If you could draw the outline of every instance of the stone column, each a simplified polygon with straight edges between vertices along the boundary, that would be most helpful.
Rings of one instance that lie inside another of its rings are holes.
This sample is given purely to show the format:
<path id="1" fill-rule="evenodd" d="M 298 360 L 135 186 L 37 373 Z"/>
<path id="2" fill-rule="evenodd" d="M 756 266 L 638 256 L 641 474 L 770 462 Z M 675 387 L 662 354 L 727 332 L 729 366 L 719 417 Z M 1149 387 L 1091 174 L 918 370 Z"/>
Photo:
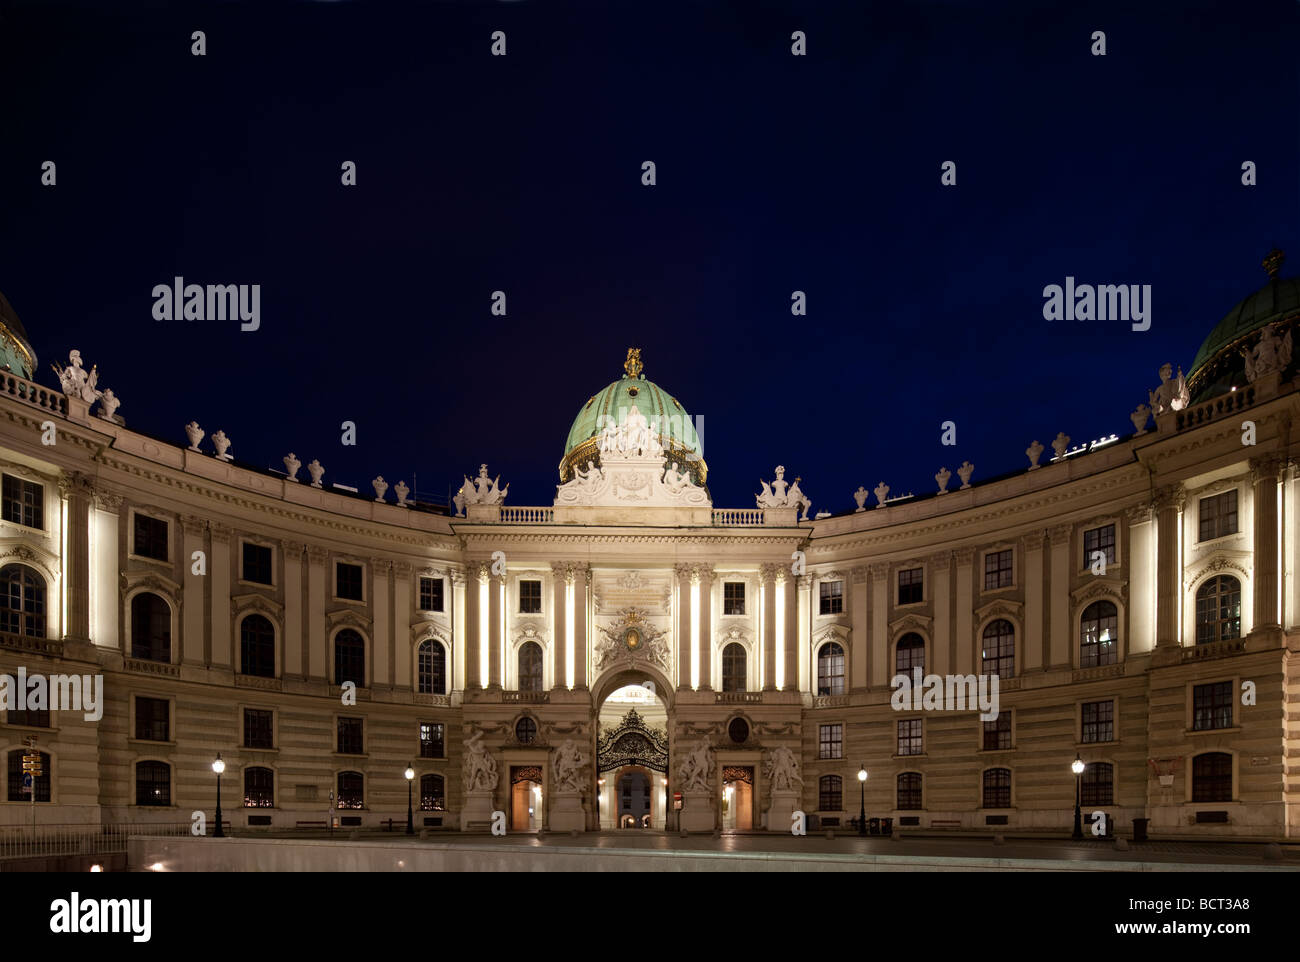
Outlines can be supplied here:
<path id="1" fill-rule="evenodd" d="M 712 691 L 712 677 L 711 672 L 714 657 L 712 625 L 712 601 L 715 573 L 711 565 L 698 566 L 699 587 L 700 663 L 700 689 L 707 691 Z"/>
<path id="2" fill-rule="evenodd" d="M 1158 648 L 1181 646 L 1181 626 L 1179 622 L 1179 605 L 1183 562 L 1179 552 L 1179 521 L 1186 497 L 1182 484 L 1175 484 L 1158 489 L 1154 501 L 1156 516 L 1157 562 L 1156 593 L 1156 644 Z"/>
<path id="3" fill-rule="evenodd" d="M 1156 572 L 1154 560 L 1154 535 L 1150 503 L 1127 508 L 1125 515 L 1127 530 L 1127 552 L 1122 559 L 1128 574 L 1128 630 L 1120 636 L 1125 647 L 1124 655 L 1151 651 L 1155 645 L 1155 613 L 1156 609 L 1155 588 Z"/>
<path id="4" fill-rule="evenodd" d="M 1016 667 L 1017 674 L 1041 669 L 1044 665 L 1045 652 L 1044 623 L 1044 552 L 1045 536 L 1042 530 L 1021 537 L 1020 547 L 1024 554 L 1025 590 L 1025 615 L 1023 628 L 1022 649 Z"/>
<path id="5" fill-rule="evenodd" d="M 211 523 L 209 530 L 211 549 L 209 557 L 208 578 L 211 596 L 209 613 L 212 643 L 211 652 L 212 667 L 227 668 L 232 667 L 234 644 L 232 632 L 231 593 L 231 555 L 230 548 L 233 532 L 230 527 Z"/>
<path id="6" fill-rule="evenodd" d="M 590 564 L 579 562 L 574 565 L 574 626 L 575 670 L 574 687 L 578 690 L 586 690 L 588 685 L 588 637 Z"/>
<path id="7" fill-rule="evenodd" d="M 391 620 L 392 654 L 393 662 L 392 675 L 394 688 L 401 690 L 414 690 L 413 677 L 415 654 L 410 631 L 414 565 L 404 561 L 393 561 L 392 566 L 392 597 Z M 378 634 L 378 616 L 376 612 L 376 633 Z M 377 662 L 375 672 L 379 675 L 379 666 Z"/>
<path id="8" fill-rule="evenodd" d="M 376 559 L 372 564 L 372 587 L 370 600 L 373 622 L 372 664 L 369 683 L 372 688 L 391 685 L 390 666 L 394 658 L 400 661 L 403 655 L 400 645 L 395 645 L 391 629 L 391 602 L 389 588 L 392 561 L 385 559 Z M 410 653 L 407 651 L 405 676 L 409 687 L 410 675 Z"/>
<path id="9" fill-rule="evenodd" d="M 466 594 L 466 607 L 465 657 L 466 689 L 477 691 L 485 686 L 485 680 L 482 676 L 481 667 L 481 625 L 488 614 L 481 607 L 482 586 L 488 582 L 488 566 L 480 561 L 470 565 L 467 573 Z"/>
<path id="10" fill-rule="evenodd" d="M 467 663 L 466 659 L 468 639 L 467 608 L 467 574 L 462 568 L 452 568 L 448 573 L 452 588 L 453 646 L 453 673 L 451 689 L 463 691 L 467 686 Z"/>
<path id="11" fill-rule="evenodd" d="M 503 598 L 506 575 L 502 574 L 490 574 L 488 582 L 488 687 L 499 691 L 502 687 L 502 643 L 504 619 L 504 605 Z"/>
<path id="12" fill-rule="evenodd" d="M 1254 577 L 1252 631 L 1280 627 L 1278 550 L 1279 540 L 1279 522 L 1277 485 L 1282 462 L 1277 454 L 1250 459 L 1251 479 L 1253 487 L 1254 541 L 1253 559 Z"/>
<path id="13" fill-rule="evenodd" d="M 975 571 L 974 566 L 976 551 L 973 547 L 959 548 L 954 552 L 955 570 L 954 634 L 956 655 L 953 670 L 954 674 L 970 674 L 974 672 L 973 666 L 975 646 L 973 634 L 973 596 Z"/>
<path id="14" fill-rule="evenodd" d="M 760 567 L 764 599 L 762 616 L 763 662 L 763 691 L 776 691 L 776 602 L 777 578 L 783 567 L 776 564 L 765 564 Z"/>
<path id="15" fill-rule="evenodd" d="M 866 689 L 869 684 L 870 644 L 870 630 L 868 569 L 865 565 L 852 568 L 847 579 L 850 589 L 849 597 L 846 601 L 850 618 L 850 630 L 848 658 L 849 682 L 850 690 Z M 810 598 L 810 604 L 819 605 L 820 585 L 817 594 Z M 813 675 L 813 690 L 816 695 L 816 669 L 814 652 Z"/>
<path id="16" fill-rule="evenodd" d="M 326 632 L 324 612 L 326 603 L 326 567 L 330 553 L 321 547 L 309 545 L 307 549 L 308 565 L 307 641 L 308 647 L 308 676 L 313 679 L 333 681 L 333 665 L 326 665 L 330 647 Z"/>
<path id="17" fill-rule="evenodd" d="M 64 639 L 90 642 L 90 558 L 89 535 L 90 512 L 94 490 L 91 477 L 75 472 L 59 485 L 68 502 L 65 572 L 67 580 L 68 618 L 63 631 Z"/>
<path id="18" fill-rule="evenodd" d="M 784 585 L 781 589 L 785 592 L 784 629 L 784 645 L 783 649 L 784 673 L 782 690 L 793 692 L 799 691 L 797 662 L 799 621 L 798 616 L 799 595 L 795 576 L 788 571 L 783 574 Z"/>
<path id="19" fill-rule="evenodd" d="M 183 663 L 202 667 L 205 661 L 205 599 L 208 576 L 193 574 L 193 552 L 200 551 L 207 555 L 205 543 L 207 524 L 203 518 L 185 514 L 180 519 L 182 535 L 181 544 L 183 572 L 183 597 L 181 627 L 181 637 L 178 641 L 178 650 Z M 210 566 L 211 558 L 207 557 L 204 564 Z M 288 608 L 286 603 L 286 620 L 288 616 Z"/>
<path id="20" fill-rule="evenodd" d="M 119 552 L 119 523 L 123 496 L 99 491 L 95 498 L 95 510 L 92 514 L 96 536 L 90 574 L 93 642 L 97 645 L 119 650 L 123 646 L 119 634 L 119 617 L 121 609 L 121 556 Z"/>
<path id="21" fill-rule="evenodd" d="M 813 578 L 805 574 L 797 577 L 797 588 L 799 603 L 799 628 L 796 641 L 797 645 L 798 682 L 799 690 L 815 694 L 811 660 L 811 631 L 812 623 L 811 594 Z"/>
<path id="22" fill-rule="evenodd" d="M 932 605 L 934 616 L 933 627 L 934 673 L 948 675 L 956 661 L 956 649 L 957 641 L 952 630 L 952 612 L 950 570 L 952 557 L 950 552 L 942 551 L 930 557 L 928 575 L 931 580 L 927 588 Z"/>
<path id="23" fill-rule="evenodd" d="M 1078 565 L 1072 565 L 1071 545 L 1073 525 L 1057 525 L 1048 529 L 1047 533 L 1050 546 L 1050 592 L 1049 596 L 1050 614 L 1049 667 L 1060 668 L 1075 666 L 1077 659 L 1074 653 L 1079 647 L 1079 627 L 1072 621 L 1071 612 L 1070 583 L 1072 570 Z"/>
<path id="24" fill-rule="evenodd" d="M 303 659 L 303 574 L 302 563 L 305 546 L 302 542 L 282 541 L 280 547 L 283 564 L 282 582 L 284 595 L 284 625 L 282 661 L 282 677 L 305 678 Z"/>
<path id="25" fill-rule="evenodd" d="M 553 597 L 552 656 L 552 688 L 564 688 L 566 684 L 566 664 L 565 657 L 567 636 L 566 607 L 567 587 L 570 582 L 570 565 L 564 562 L 556 562 L 551 565 L 553 580 Z"/>
<path id="26" fill-rule="evenodd" d="M 692 566 L 687 564 L 679 564 L 674 567 L 677 583 L 677 610 L 674 622 L 676 637 L 677 684 L 678 690 L 689 689 L 691 681 L 690 671 L 691 659 L 691 623 L 692 614 L 690 605 Z"/>
<path id="27" fill-rule="evenodd" d="M 890 584 L 889 579 L 889 565 L 884 563 L 874 563 L 868 566 L 868 572 L 871 579 L 870 654 L 870 667 L 869 684 L 874 685 L 889 685 L 894 673 L 895 663 L 888 626 Z"/>

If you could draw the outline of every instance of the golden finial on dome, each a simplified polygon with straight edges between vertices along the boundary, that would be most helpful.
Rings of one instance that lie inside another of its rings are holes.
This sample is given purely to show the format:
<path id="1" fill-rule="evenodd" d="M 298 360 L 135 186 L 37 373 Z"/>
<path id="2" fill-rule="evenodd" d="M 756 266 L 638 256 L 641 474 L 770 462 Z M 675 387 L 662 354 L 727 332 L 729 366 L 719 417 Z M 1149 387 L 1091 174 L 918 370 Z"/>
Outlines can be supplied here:
<path id="1" fill-rule="evenodd" d="M 641 360 L 639 348 L 629 348 L 625 362 L 624 367 L 627 377 L 634 378 L 638 378 L 641 374 L 643 367 Z"/>
<path id="2" fill-rule="evenodd" d="M 1270 279 L 1277 279 L 1279 275 L 1285 256 L 1284 252 L 1275 248 L 1268 253 L 1262 262 L 1262 266 L 1265 268 L 1269 275 Z"/>

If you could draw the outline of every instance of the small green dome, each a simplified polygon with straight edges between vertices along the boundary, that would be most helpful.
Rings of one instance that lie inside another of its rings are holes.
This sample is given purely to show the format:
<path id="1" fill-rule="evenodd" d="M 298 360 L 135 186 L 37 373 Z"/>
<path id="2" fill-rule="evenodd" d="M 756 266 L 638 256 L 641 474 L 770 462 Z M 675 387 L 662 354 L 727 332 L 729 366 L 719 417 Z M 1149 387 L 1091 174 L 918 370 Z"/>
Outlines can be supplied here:
<path id="1" fill-rule="evenodd" d="M 1188 388 L 1193 400 L 1202 400 L 1245 385 L 1244 362 L 1239 352 L 1255 343 L 1257 333 L 1270 323 L 1277 321 L 1282 334 L 1300 319 L 1300 277 L 1283 278 L 1279 276 L 1284 255 L 1275 249 L 1262 262 L 1271 275 L 1268 283 L 1239 302 L 1213 329 L 1197 351 L 1188 374 Z"/>
<path id="2" fill-rule="evenodd" d="M 691 417 L 677 399 L 643 375 L 639 349 L 630 348 L 624 365 L 625 375 L 591 397 L 578 413 L 568 434 L 564 455 L 559 466 L 561 481 L 569 481 L 575 464 L 580 467 L 590 461 L 599 466 L 599 435 L 611 418 L 618 424 L 624 423 L 634 406 L 658 430 L 670 461 L 676 461 L 682 470 L 687 470 L 698 484 L 705 484 L 708 469 L 703 459 L 702 446 Z"/>
<path id="3" fill-rule="evenodd" d="M 5 368 L 29 380 L 33 378 L 37 368 L 37 359 L 29 341 L 24 327 L 18 316 L 4 295 L 0 291 L 0 370 Z"/>

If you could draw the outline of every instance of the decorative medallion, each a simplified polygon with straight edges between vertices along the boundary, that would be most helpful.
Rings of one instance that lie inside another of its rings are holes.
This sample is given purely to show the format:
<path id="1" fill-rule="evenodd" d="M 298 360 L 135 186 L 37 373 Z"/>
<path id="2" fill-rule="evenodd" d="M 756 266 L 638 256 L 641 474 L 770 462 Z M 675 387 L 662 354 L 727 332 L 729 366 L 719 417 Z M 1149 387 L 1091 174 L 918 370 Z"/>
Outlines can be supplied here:
<path id="1" fill-rule="evenodd" d="M 597 769 L 602 772 L 612 770 L 627 765 L 640 765 L 655 771 L 668 773 L 668 739 L 665 731 L 647 726 L 637 711 L 633 707 L 614 728 L 600 733 L 597 750 Z"/>

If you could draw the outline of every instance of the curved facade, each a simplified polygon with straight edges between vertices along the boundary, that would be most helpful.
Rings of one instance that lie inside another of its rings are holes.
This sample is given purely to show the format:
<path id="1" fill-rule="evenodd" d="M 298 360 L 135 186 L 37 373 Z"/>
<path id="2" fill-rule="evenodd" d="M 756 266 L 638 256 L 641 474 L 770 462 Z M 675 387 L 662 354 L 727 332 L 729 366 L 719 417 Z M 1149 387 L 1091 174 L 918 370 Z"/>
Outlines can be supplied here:
<path id="1" fill-rule="evenodd" d="M 924 830 L 1069 831 L 1079 756 L 1082 805 L 1122 828 L 1143 817 L 1164 835 L 1293 837 L 1300 832 L 1300 789 L 1287 762 L 1300 730 L 1287 706 L 1300 688 L 1300 486 L 1289 440 L 1300 396 L 1279 371 L 1259 373 L 1231 402 L 1176 403 L 1135 434 L 1051 455 L 995 480 L 812 520 L 781 471 L 755 507 L 714 507 L 696 478 L 671 472 L 671 446 L 627 415 L 596 471 L 562 484 L 553 506 L 511 507 L 469 486 L 466 518 L 337 491 L 228 463 L 199 443 L 166 445 L 92 412 L 87 402 L 11 377 L 0 397 L 0 461 L 5 491 L 0 533 L 0 665 L 7 674 L 103 676 L 102 717 L 10 706 L 0 727 L 0 822 L 21 825 L 32 817 L 13 758 L 33 735 L 47 765 L 36 786 L 40 822 L 181 822 L 212 805 L 212 758 L 223 755 L 225 815 L 238 831 L 405 822 L 409 762 L 419 826 L 474 831 L 502 810 L 512 831 L 582 828 L 788 830 L 794 810 L 843 826 L 860 811 Z M 54 422 L 58 443 L 42 444 L 43 422 Z M 1254 445 L 1243 444 L 1243 419 L 1255 423 Z"/>

